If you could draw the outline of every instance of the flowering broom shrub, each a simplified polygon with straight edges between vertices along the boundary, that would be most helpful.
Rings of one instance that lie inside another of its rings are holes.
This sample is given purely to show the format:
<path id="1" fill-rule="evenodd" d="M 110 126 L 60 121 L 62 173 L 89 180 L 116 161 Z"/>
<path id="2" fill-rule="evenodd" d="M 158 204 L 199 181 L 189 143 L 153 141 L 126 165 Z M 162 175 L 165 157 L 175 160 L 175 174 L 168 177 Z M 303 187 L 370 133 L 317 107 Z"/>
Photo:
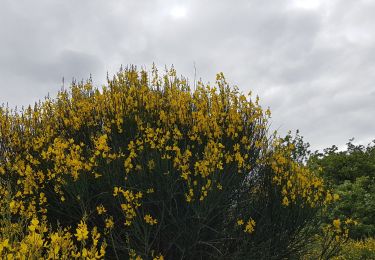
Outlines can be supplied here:
<path id="1" fill-rule="evenodd" d="M 334 199 L 333 194 L 324 188 L 322 179 L 303 165 L 297 158 L 293 143 L 268 132 L 270 110 L 262 110 L 258 100 L 242 94 L 235 88 L 228 85 L 222 73 L 218 74 L 214 85 L 198 83 L 194 90 L 190 89 L 187 79 L 177 76 L 173 67 L 160 77 L 155 66 L 150 73 L 130 67 L 122 70 L 100 90 L 93 87 L 91 81 L 72 84 L 71 89 L 60 91 L 56 99 L 47 98 L 31 107 L 17 111 L 3 106 L 0 110 L 0 149 L 1 217 L 0 254 L 9 258 L 27 255 L 38 258 L 141 259 L 203 259 L 212 258 L 277 259 L 300 254 L 313 233 L 316 213 L 321 207 Z"/>

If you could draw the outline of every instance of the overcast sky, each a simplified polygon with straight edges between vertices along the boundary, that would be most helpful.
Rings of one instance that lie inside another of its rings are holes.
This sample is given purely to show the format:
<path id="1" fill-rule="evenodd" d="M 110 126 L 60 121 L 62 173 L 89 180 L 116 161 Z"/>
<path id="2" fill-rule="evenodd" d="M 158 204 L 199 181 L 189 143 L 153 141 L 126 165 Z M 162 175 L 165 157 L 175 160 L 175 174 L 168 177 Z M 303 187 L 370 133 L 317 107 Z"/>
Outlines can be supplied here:
<path id="1" fill-rule="evenodd" d="M 105 82 L 107 72 L 112 76 L 122 65 L 133 64 L 150 68 L 153 61 L 160 67 L 174 65 L 178 73 L 194 79 L 194 63 L 199 77 L 205 82 L 215 82 L 215 73 L 223 71 L 230 84 L 236 85 L 245 93 L 251 90 L 260 96 L 262 105 L 272 109 L 272 128 L 283 134 L 288 130 L 300 129 L 301 134 L 311 143 L 313 149 L 320 149 L 334 144 L 343 147 L 350 137 L 356 137 L 356 143 L 366 144 L 375 138 L 375 0 L 273 0 L 238 0 L 234 1 L 204 0 L 185 1 L 171 0 L 101 0 L 33 0 L 0 0 L 0 103 L 8 102 L 11 107 L 33 103 L 50 93 L 53 97 L 62 85 L 62 77 L 68 84 L 73 77 L 79 80 L 88 78 L 91 73 L 95 85 L 100 86 Z"/>

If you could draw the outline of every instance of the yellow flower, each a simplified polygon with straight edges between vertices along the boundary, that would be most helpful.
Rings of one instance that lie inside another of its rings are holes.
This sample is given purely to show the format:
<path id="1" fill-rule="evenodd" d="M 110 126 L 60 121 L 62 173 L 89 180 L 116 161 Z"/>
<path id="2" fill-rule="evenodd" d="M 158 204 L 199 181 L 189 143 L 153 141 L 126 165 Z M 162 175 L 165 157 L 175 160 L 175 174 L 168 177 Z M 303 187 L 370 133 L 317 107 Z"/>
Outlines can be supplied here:
<path id="1" fill-rule="evenodd" d="M 105 221 L 105 224 L 106 228 L 111 229 L 113 228 L 114 224 L 112 217 L 111 218 L 107 218 Z"/>
<path id="2" fill-rule="evenodd" d="M 42 191 L 40 194 L 40 203 L 43 204 L 47 202 L 47 199 L 44 193 Z"/>
<path id="3" fill-rule="evenodd" d="M 84 257 L 84 258 L 88 256 L 88 253 L 86 248 L 83 248 L 82 253 L 82 257 Z"/>
<path id="4" fill-rule="evenodd" d="M 151 215 L 147 214 L 144 216 L 144 218 L 145 222 L 151 225 L 153 225 L 157 224 L 157 220 L 152 218 Z"/>
<path id="5" fill-rule="evenodd" d="M 34 218 L 33 218 L 30 225 L 29 225 L 28 229 L 33 232 L 35 231 L 38 226 L 39 222 L 38 219 Z"/>
<path id="6" fill-rule="evenodd" d="M 283 199 L 282 203 L 284 206 L 288 206 L 289 204 L 289 199 L 285 196 Z"/>
<path id="7" fill-rule="evenodd" d="M 11 210 L 15 209 L 16 205 L 17 205 L 16 202 L 17 201 L 12 200 L 9 205 Z"/>
<path id="8" fill-rule="evenodd" d="M 43 246 L 43 243 L 44 241 L 41 234 L 35 233 L 33 233 L 29 235 L 28 234 L 27 239 L 30 245 L 37 247 L 38 248 L 39 248 Z"/>
<path id="9" fill-rule="evenodd" d="M 81 221 L 76 230 L 76 232 L 75 236 L 76 236 L 78 241 L 86 240 L 88 237 L 89 231 L 87 230 L 87 226 L 85 222 Z"/>
<path id="10" fill-rule="evenodd" d="M 152 259 L 155 260 L 164 260 L 164 259 L 163 255 L 158 255 L 160 256 L 156 256 Z"/>
<path id="11" fill-rule="evenodd" d="M 254 232 L 255 224 L 256 224 L 254 220 L 251 217 L 246 224 L 244 231 L 248 233 L 250 233 Z"/>
<path id="12" fill-rule="evenodd" d="M 104 206 L 102 205 L 100 205 L 96 207 L 96 209 L 99 215 L 101 215 L 107 212 L 106 211 L 106 210 Z"/>
<path id="13" fill-rule="evenodd" d="M 333 221 L 333 225 L 338 231 L 340 228 L 341 223 L 340 219 L 336 219 L 334 220 Z"/>
<path id="14" fill-rule="evenodd" d="M 154 169 L 155 167 L 155 161 L 151 159 L 151 160 L 148 161 L 148 168 L 150 171 Z"/>
<path id="15" fill-rule="evenodd" d="M 4 248 L 8 248 L 10 247 L 9 243 L 9 239 L 5 239 L 4 241 L 0 243 L 0 254 L 2 254 L 2 253 L 4 249 Z"/>
<path id="16" fill-rule="evenodd" d="M 244 221 L 242 219 L 238 219 L 240 220 L 237 220 L 237 225 L 240 226 L 244 224 Z"/>

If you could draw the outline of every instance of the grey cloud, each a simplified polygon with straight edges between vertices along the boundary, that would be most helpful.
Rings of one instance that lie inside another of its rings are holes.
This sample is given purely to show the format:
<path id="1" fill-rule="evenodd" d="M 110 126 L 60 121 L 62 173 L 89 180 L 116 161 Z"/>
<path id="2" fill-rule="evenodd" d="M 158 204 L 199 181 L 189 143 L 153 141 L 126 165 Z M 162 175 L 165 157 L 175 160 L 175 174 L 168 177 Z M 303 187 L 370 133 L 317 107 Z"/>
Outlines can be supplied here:
<path id="1" fill-rule="evenodd" d="M 70 50 L 63 50 L 60 54 L 56 63 L 55 64 L 51 64 L 50 68 L 53 73 L 59 72 L 61 76 L 74 78 L 79 79 L 83 79 L 87 78 L 91 74 L 96 75 L 100 73 L 105 70 L 102 63 L 100 59 L 93 55 L 88 54 L 74 51 Z"/>

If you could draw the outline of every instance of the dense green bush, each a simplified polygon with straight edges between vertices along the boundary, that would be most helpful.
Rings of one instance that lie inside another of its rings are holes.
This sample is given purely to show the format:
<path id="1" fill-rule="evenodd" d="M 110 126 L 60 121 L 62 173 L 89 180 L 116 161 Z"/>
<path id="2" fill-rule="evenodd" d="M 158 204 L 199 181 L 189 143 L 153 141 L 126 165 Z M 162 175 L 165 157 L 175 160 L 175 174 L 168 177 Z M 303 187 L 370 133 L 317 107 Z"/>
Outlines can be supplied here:
<path id="1" fill-rule="evenodd" d="M 349 216 L 358 221 L 358 225 L 352 228 L 350 234 L 352 238 L 364 238 L 370 236 L 375 236 L 375 142 L 367 146 L 355 145 L 350 140 L 345 151 L 340 151 L 335 146 L 325 149 L 323 153 L 315 153 L 310 160 L 310 165 L 316 167 L 320 167 L 322 171 L 322 175 L 336 192 L 340 195 L 340 200 L 332 206 L 330 213 L 331 217 L 338 217 Z"/>

